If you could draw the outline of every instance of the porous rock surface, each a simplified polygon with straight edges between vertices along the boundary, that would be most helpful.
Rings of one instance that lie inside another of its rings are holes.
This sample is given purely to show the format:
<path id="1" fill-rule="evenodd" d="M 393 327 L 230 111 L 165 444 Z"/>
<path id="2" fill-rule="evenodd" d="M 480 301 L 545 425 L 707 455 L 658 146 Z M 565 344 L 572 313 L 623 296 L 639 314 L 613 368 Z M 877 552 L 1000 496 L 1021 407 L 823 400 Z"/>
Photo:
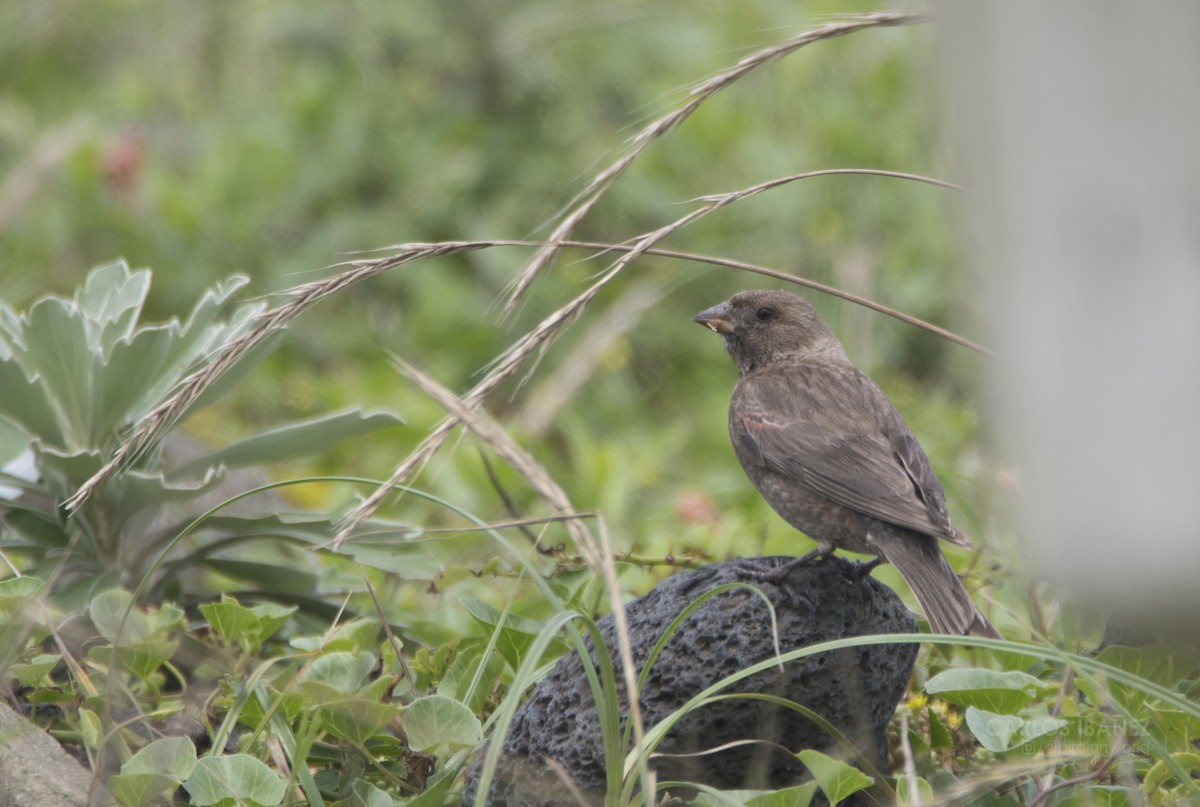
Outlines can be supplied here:
<path id="1" fill-rule="evenodd" d="M 665 629 L 689 604 L 713 587 L 732 582 L 748 582 L 763 592 L 775 607 L 782 652 L 834 639 L 880 633 L 916 632 L 917 624 L 895 593 L 841 558 L 830 557 L 796 568 L 779 585 L 760 577 L 791 558 L 754 558 L 723 562 L 674 575 L 626 607 L 635 664 L 639 669 Z M 579 803 L 544 759 L 556 762 L 590 803 L 602 803 L 605 763 L 594 702 L 577 653 L 564 656 L 519 709 L 504 742 L 504 751 L 487 803 L 496 807 L 527 807 Z M 656 750 L 663 754 L 687 754 L 746 739 L 763 739 L 782 748 L 757 743 L 698 757 L 662 757 L 653 762 L 659 780 L 700 782 L 721 789 L 778 788 L 800 783 L 808 776 L 792 755 L 802 749 L 816 749 L 842 758 L 846 756 L 824 730 L 794 711 L 762 701 L 736 699 L 711 704 L 684 717 Z M 775 666 L 725 691 L 769 693 L 800 703 L 838 728 L 877 768 L 886 769 L 886 729 L 912 669 L 918 647 L 913 643 L 849 648 L 789 662 L 781 673 Z M 718 680 L 775 654 L 768 606 L 752 591 L 736 589 L 713 596 L 683 622 L 655 662 L 639 701 L 648 728 Z M 599 621 L 601 634 L 618 667 L 618 689 L 625 698 L 611 615 Z M 478 788 L 482 750 L 467 775 L 462 804 L 471 804 Z"/>

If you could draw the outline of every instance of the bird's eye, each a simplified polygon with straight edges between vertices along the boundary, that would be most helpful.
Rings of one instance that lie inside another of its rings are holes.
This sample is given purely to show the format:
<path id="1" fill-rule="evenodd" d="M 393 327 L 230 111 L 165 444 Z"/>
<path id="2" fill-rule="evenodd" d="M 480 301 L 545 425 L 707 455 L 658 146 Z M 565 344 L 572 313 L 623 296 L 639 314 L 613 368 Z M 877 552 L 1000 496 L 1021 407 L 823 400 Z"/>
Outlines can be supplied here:
<path id="1" fill-rule="evenodd" d="M 757 309 L 756 314 L 757 319 L 764 322 L 769 321 L 775 314 L 775 310 L 769 306 L 764 306 Z"/>

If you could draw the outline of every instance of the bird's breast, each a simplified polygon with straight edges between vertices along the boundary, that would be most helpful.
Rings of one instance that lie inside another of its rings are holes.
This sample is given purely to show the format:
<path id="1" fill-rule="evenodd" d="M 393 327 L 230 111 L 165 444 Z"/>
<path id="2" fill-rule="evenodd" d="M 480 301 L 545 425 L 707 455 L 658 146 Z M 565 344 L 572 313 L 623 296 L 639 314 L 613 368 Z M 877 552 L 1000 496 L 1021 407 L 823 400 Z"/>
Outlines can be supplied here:
<path id="1" fill-rule="evenodd" d="M 743 462 L 743 468 L 759 493 L 787 523 L 824 547 L 833 547 L 861 553 L 878 554 L 867 542 L 869 518 L 808 489 L 800 479 L 782 475 L 761 466 L 749 466 Z"/>

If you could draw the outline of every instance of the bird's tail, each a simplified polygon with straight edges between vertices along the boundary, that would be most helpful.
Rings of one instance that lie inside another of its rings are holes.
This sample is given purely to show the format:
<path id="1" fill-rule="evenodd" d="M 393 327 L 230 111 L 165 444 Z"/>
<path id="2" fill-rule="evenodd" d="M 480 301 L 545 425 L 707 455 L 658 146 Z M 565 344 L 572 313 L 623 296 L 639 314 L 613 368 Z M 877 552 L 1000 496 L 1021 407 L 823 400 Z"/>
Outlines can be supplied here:
<path id="1" fill-rule="evenodd" d="M 972 634 L 992 638 L 1004 638 L 978 610 L 939 549 L 936 538 L 918 533 L 889 526 L 872 533 L 872 542 L 906 580 L 924 611 L 933 632 L 954 635 Z"/>

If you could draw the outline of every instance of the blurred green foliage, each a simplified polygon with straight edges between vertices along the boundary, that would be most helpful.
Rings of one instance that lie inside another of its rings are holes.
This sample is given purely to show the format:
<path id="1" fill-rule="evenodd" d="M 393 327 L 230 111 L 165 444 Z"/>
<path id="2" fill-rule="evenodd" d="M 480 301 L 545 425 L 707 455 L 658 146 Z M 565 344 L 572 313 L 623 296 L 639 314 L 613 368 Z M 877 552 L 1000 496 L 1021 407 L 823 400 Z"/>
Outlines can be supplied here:
<path id="1" fill-rule="evenodd" d="M 557 212 L 647 123 L 684 103 L 691 87 L 757 50 L 829 21 L 842 4 L 749 0 L 743 3 L 530 1 L 268 2 L 177 4 L 41 0 L 0 6 L 0 297 L 18 308 L 43 291 L 69 292 L 92 266 L 118 258 L 155 270 L 145 315 L 156 320 L 185 311 L 203 288 L 234 272 L 250 277 L 250 294 L 265 294 L 324 276 L 330 265 L 371 249 L 402 242 L 547 235 Z M 713 557 L 804 549 L 747 483 L 728 449 L 724 414 L 734 372 L 718 341 L 689 321 L 692 314 L 742 288 L 780 283 L 696 264 L 647 257 L 635 262 L 537 362 L 491 396 L 488 409 L 513 428 L 583 510 L 602 510 L 619 551 Z M 183 426 L 202 442 L 218 446 L 279 423 L 350 405 L 403 411 L 408 425 L 374 441 L 351 441 L 317 460 L 275 468 L 277 479 L 317 472 L 384 477 L 443 413 L 394 371 L 385 352 L 398 353 L 455 390 L 464 390 L 505 346 L 581 289 L 607 261 L 569 252 L 538 280 L 513 317 L 501 317 L 499 301 L 529 250 L 505 248 L 412 264 L 342 293 L 303 315 L 262 368 Z M 910 26 L 877 29 L 816 43 L 731 85 L 643 154 L 577 229 L 577 236 L 619 242 L 683 216 L 687 200 L 799 172 L 838 167 L 881 168 L 954 178 L 940 134 L 931 30 Z M 836 176 L 802 181 L 725 208 L 670 237 L 663 246 L 757 262 L 846 288 L 971 335 L 974 319 L 953 245 L 954 194 L 925 185 L 880 177 Z M 895 397 L 933 458 L 961 527 L 988 540 L 990 468 L 981 457 L 971 379 L 983 359 L 921 331 L 840 301 L 810 294 L 861 365 Z M 446 448 L 416 482 L 484 519 L 508 517 L 468 438 Z M 469 590 L 480 586 L 457 571 L 496 556 L 492 540 L 478 535 L 442 537 L 427 550 L 448 576 Z M 431 610 L 428 590 L 384 590 L 385 600 L 440 642 L 459 634 L 462 617 Z M 443 508 L 406 496 L 388 515 L 427 528 L 462 522 Z M 334 510 L 362 488 L 306 485 L 283 491 L 301 505 Z M 563 376 L 597 343 L 582 385 L 531 428 L 534 410 L 567 386 Z M 522 512 L 538 515 L 541 507 L 517 475 L 500 467 L 500 478 Z M 628 330 L 606 327 L 636 293 L 650 300 Z M 649 587 L 653 573 L 626 578 L 635 591 Z"/>
<path id="2" fill-rule="evenodd" d="M 20 1 L 0 5 L 0 297 L 17 310 L 47 291 L 68 295 L 91 268 L 121 258 L 155 272 L 144 315 L 154 321 L 180 314 L 221 277 L 246 275 L 251 295 L 265 295 L 331 274 L 332 265 L 398 242 L 546 236 L 559 213 L 640 127 L 684 103 L 689 89 L 750 53 L 847 12 L 843 3 L 765 0 L 725 3 L 684 0 L 444 0 L 161 3 Z M 662 559 L 799 552 L 806 548 L 749 486 L 729 449 L 724 413 L 735 374 L 717 339 L 697 329 L 690 316 L 742 288 L 781 285 L 758 276 L 659 258 L 639 258 L 540 359 L 492 395 L 486 407 L 544 464 L 580 510 L 601 510 L 618 550 Z M 444 413 L 394 371 L 387 352 L 400 355 L 455 391 L 466 389 L 498 352 L 584 288 L 610 258 L 565 252 L 509 318 L 500 314 L 507 286 L 530 250 L 506 247 L 416 263 L 342 292 L 299 318 L 263 367 L 182 426 L 214 448 L 285 422 L 348 406 L 403 411 L 407 426 L 331 449 L 321 458 L 271 468 L 279 480 L 318 472 L 384 478 Z M 954 178 L 954 161 L 942 139 L 931 30 L 912 26 L 872 30 L 814 44 L 728 87 L 641 156 L 575 231 L 580 238 L 619 243 L 683 216 L 689 200 L 804 171 L 855 166 Z M 958 261 L 954 238 L 957 197 L 949 191 L 887 177 L 839 176 L 806 180 L 731 205 L 672 236 L 661 246 L 755 262 L 841 287 L 975 337 L 972 279 Z M 809 293 L 857 361 L 896 401 L 937 466 L 959 526 L 1004 553 L 1006 535 L 993 514 L 994 469 L 982 447 L 973 380 L 984 359 L 887 317 Z M 367 572 L 387 613 L 413 645 L 418 678 L 460 640 L 475 654 L 491 633 L 460 604 L 465 596 L 511 611 L 512 619 L 546 620 L 552 609 L 486 532 L 429 533 L 404 556 L 405 575 L 381 564 Z M 414 482 L 452 507 L 410 494 L 389 503 L 388 516 L 425 530 L 509 516 L 470 438 L 448 445 Z M 364 488 L 329 484 L 284 489 L 293 503 L 335 514 Z M 323 591 L 353 595 L 359 613 L 372 610 L 355 569 L 324 557 Z M 600 600 L 584 574 L 558 572 L 555 591 L 581 609 Z M 498 466 L 499 482 L 522 514 L 545 512 L 518 474 Z M 622 563 L 625 587 L 644 591 L 670 564 Z M 246 697 L 230 691 L 232 724 Z M 547 543 L 563 541 L 561 527 L 550 527 Z M 634 305 L 638 315 L 614 327 Z"/>

